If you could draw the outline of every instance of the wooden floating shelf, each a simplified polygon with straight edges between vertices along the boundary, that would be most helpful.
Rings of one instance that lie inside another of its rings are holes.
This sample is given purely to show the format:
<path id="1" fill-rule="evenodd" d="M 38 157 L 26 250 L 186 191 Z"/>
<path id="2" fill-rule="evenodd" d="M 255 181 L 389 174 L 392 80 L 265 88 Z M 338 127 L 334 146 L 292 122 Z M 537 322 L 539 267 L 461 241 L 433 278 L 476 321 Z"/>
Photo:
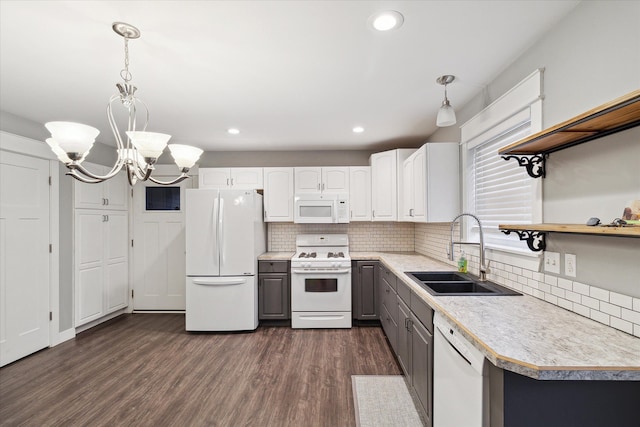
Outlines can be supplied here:
<path id="1" fill-rule="evenodd" d="M 512 231 L 531 231 L 546 232 L 565 233 L 578 234 L 601 235 L 628 237 L 640 237 L 640 225 L 621 227 L 595 226 L 589 226 L 578 224 L 559 224 L 548 223 L 544 224 L 507 225 L 499 225 L 499 230 Z"/>
<path id="2" fill-rule="evenodd" d="M 498 153 L 502 155 L 525 155 L 546 154 L 599 138 L 640 125 L 640 89 L 639 89 L 557 125 L 527 137 L 510 145 L 501 148 Z"/>

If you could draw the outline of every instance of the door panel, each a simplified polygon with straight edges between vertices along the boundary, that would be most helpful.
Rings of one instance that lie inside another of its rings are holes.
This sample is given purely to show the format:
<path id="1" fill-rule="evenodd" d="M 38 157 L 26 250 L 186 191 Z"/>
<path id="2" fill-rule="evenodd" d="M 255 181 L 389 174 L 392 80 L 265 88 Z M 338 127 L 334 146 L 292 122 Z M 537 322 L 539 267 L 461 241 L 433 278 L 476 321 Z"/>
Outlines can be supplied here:
<path id="1" fill-rule="evenodd" d="M 294 217 L 293 206 L 294 189 L 293 168 L 264 168 L 264 199 L 265 221 L 270 222 L 292 222 Z"/>
<path id="2" fill-rule="evenodd" d="M 0 366 L 10 363 L 49 345 L 49 255 L 48 251 L 49 237 L 49 161 L 2 151 L 0 165 Z"/>
<path id="3" fill-rule="evenodd" d="M 110 263 L 106 266 L 106 296 L 106 313 L 109 313 L 127 306 L 128 298 L 128 265 L 126 260 Z"/>
<path id="4" fill-rule="evenodd" d="M 225 276 L 251 275 L 256 274 L 256 260 L 254 256 L 253 239 L 255 209 L 254 211 L 255 195 L 253 191 L 234 191 L 222 192 L 220 199 L 220 275 Z"/>
<path id="5" fill-rule="evenodd" d="M 156 184 L 146 182 L 142 185 L 138 184 L 134 190 L 134 217 L 133 234 L 134 238 L 133 259 L 133 284 L 134 294 L 133 305 L 135 310 L 185 310 L 185 278 L 186 274 L 185 257 L 185 221 L 186 201 L 185 190 L 191 187 L 191 180 L 186 180 L 180 183 L 180 211 L 145 211 L 145 188 Z"/>
<path id="6" fill-rule="evenodd" d="M 218 190 L 199 190 L 186 190 L 186 193 L 186 237 L 186 246 L 188 253 L 186 265 L 186 274 L 194 276 L 214 276 L 220 274 L 219 255 L 217 244 L 218 238 Z"/>
<path id="7" fill-rule="evenodd" d="M 322 169 L 322 190 L 326 192 L 330 192 L 347 193 L 349 190 L 349 167 L 326 167 Z"/>
<path id="8" fill-rule="evenodd" d="M 295 188 L 296 193 L 302 192 L 307 193 L 311 192 L 312 193 L 320 192 L 321 190 L 320 183 L 321 185 L 321 168 L 295 168 L 295 176 L 294 180 Z"/>

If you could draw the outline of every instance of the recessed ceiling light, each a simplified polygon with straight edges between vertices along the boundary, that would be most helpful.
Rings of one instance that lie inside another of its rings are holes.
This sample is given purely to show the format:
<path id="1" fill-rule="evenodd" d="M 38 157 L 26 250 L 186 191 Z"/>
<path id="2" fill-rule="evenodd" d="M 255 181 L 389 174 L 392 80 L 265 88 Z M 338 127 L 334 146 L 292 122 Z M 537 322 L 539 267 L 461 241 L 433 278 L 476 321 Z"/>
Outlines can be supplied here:
<path id="1" fill-rule="evenodd" d="M 399 28 L 403 23 L 404 20 L 403 15 L 396 11 L 385 11 L 374 15 L 369 19 L 370 23 L 375 30 L 380 31 L 387 31 Z"/>
<path id="2" fill-rule="evenodd" d="M 239 129 L 235 128 L 229 128 L 227 131 L 229 134 L 236 135 L 240 133 Z"/>
<path id="3" fill-rule="evenodd" d="M 360 126 L 357 126 L 352 129 L 352 131 L 355 133 L 360 133 L 364 132 L 364 128 Z"/>

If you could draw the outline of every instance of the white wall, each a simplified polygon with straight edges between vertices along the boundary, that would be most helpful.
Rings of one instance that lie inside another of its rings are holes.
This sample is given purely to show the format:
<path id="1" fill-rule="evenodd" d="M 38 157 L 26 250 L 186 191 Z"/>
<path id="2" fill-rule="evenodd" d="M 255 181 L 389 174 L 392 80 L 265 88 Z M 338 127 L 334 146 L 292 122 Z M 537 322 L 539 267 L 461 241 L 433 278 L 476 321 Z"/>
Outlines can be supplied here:
<path id="1" fill-rule="evenodd" d="M 515 61 L 488 86 L 485 92 L 458 111 L 458 124 L 462 124 L 537 68 L 544 68 L 544 127 L 549 127 L 634 90 L 640 88 L 640 2 L 600 1 L 586 1 L 581 3 L 562 21 Z M 583 223 L 594 215 L 608 222 L 621 215 L 624 207 L 629 200 L 640 198 L 640 129 L 636 128 L 615 135 L 552 154 L 548 161 L 547 176 L 543 183 L 543 213 L 545 222 Z M 576 254 L 577 258 L 578 281 L 631 296 L 640 297 L 638 252 L 640 254 L 640 239 L 547 234 L 548 250 Z M 439 129 L 429 140 L 460 140 L 459 127 Z"/>

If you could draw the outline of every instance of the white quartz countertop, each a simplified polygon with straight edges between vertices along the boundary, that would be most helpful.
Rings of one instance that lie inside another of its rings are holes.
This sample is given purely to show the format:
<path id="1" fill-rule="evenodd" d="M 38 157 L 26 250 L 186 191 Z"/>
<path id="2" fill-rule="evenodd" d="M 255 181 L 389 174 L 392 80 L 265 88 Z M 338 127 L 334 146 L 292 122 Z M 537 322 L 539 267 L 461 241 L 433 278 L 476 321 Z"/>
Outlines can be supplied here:
<path id="1" fill-rule="evenodd" d="M 640 339 L 530 296 L 433 296 L 423 289 L 403 272 L 410 271 L 451 271 L 452 266 L 415 253 L 350 252 L 351 260 L 379 260 L 433 309 L 441 314 L 497 367 L 542 380 L 629 380 L 640 381 Z M 282 253 L 266 253 L 258 259 L 289 259 L 275 257 Z"/>

